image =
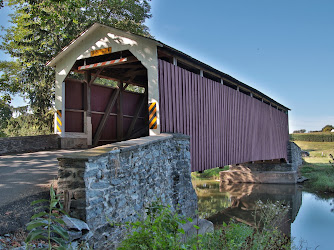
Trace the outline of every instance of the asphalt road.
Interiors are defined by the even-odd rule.
[[[47,197],[49,188],[52,182],[56,186],[57,179],[58,165],[57,157],[75,152],[81,151],[83,150],[58,150],[54,151],[44,151],[11,155],[0,156],[0,235],[11,231],[15,231],[18,227],[22,227],[30,218],[32,211],[29,203],[34,200]]]

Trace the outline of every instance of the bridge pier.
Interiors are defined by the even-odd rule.
[[[293,142],[289,142],[287,147],[288,153],[288,161],[284,162],[280,159],[266,161],[246,162],[248,163],[237,164],[231,165],[229,170],[220,172],[220,181],[223,183],[270,183],[293,184],[297,183],[298,175],[298,168],[302,163],[301,153],[301,149]]]

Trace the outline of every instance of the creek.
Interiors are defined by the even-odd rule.
[[[196,191],[198,198],[198,209],[200,217],[205,218],[213,222],[216,228],[232,219],[237,222],[241,222],[251,226],[255,226],[254,213],[257,201],[260,200],[263,202],[270,201],[274,202],[279,201],[283,204],[289,205],[290,208],[286,218],[283,218],[280,230],[287,235],[291,237],[295,246],[299,249],[300,245],[304,249],[322,249],[320,250],[334,249],[334,196],[330,196],[325,198],[321,198],[313,194],[302,190],[301,186],[295,185],[273,184],[248,184],[244,183],[232,184],[226,184],[215,181],[204,181],[193,181],[193,185]]]

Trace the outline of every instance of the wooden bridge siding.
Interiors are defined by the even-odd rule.
[[[159,80],[160,94],[161,128],[162,132],[184,133],[191,136],[192,171],[198,171],[226,165],[261,160],[287,158],[288,126],[288,115],[247,95],[209,79],[200,76],[161,60],[159,60]]]

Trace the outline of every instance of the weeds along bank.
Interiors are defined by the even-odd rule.
[[[168,205],[164,205],[159,201],[155,201],[145,208],[145,215],[137,220],[132,222],[118,223],[109,222],[111,227],[116,228],[125,228],[125,238],[118,244],[117,249],[214,249],[291,249],[291,244],[290,239],[278,230],[283,222],[282,220],[288,212],[289,207],[283,205],[278,202],[265,202],[257,201],[254,216],[256,225],[252,227],[242,223],[234,223],[224,224],[213,232],[201,234],[196,233],[190,238],[184,238],[185,232],[183,225],[189,222],[196,222],[192,224],[195,230],[200,230],[200,224],[196,223],[199,219],[194,219],[180,215]],[[27,245],[22,249],[30,249],[31,246],[36,245],[49,249],[93,249],[96,242],[88,243],[84,241],[74,243],[69,241],[69,234],[63,229],[62,225],[65,224],[62,216],[64,213],[58,197],[51,186],[49,201],[43,200],[35,201],[34,204],[45,204],[48,211],[38,213],[33,216],[31,222],[27,225],[27,229],[31,231],[26,239]],[[104,249],[112,249],[116,242],[108,241],[104,243]]]
[[[304,185],[309,191],[314,192],[327,192],[334,193],[334,165],[329,162],[333,161],[330,156],[330,154],[334,155],[334,142],[318,142],[298,141],[294,142],[303,150],[309,152],[310,156],[303,157],[304,162],[300,170],[301,174],[310,179]]]

